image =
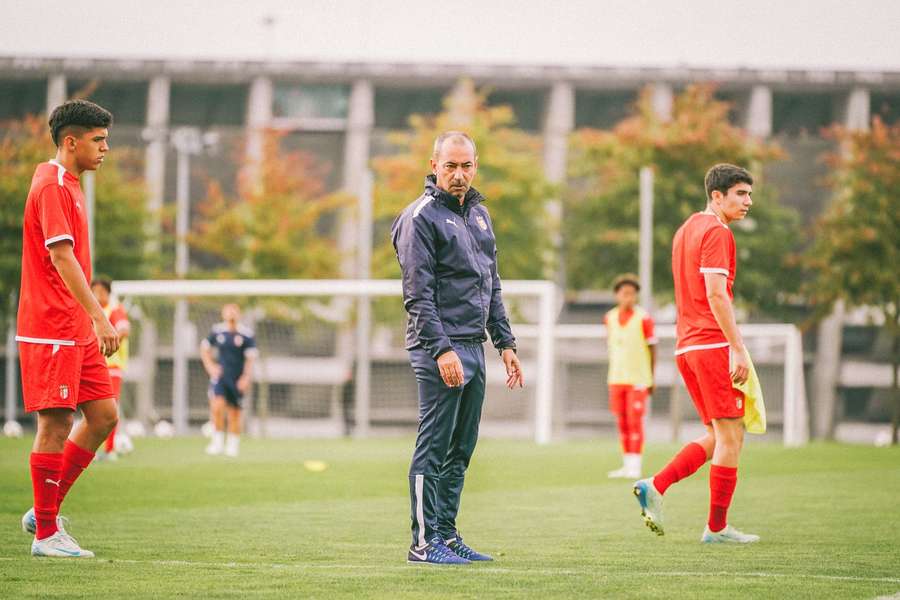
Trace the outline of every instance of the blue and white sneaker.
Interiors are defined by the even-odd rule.
[[[407,563],[424,564],[447,565],[457,565],[470,564],[470,561],[458,555],[449,548],[440,536],[435,536],[429,543],[422,547],[411,546],[407,558]]]
[[[641,506],[641,514],[645,524],[650,530],[660,536],[664,535],[662,508],[663,499],[663,495],[658,492],[653,483],[653,478],[648,478],[637,481],[634,485],[633,492]]]
[[[494,561],[490,555],[483,554],[478,552],[463,542],[458,530],[454,536],[446,539],[446,546],[458,556],[472,562],[487,561]]]
[[[95,556],[93,552],[82,549],[72,537],[61,531],[57,531],[56,533],[49,537],[42,540],[33,540],[31,551],[32,556],[39,557],[72,558],[92,558]]]
[[[36,534],[36,519],[33,507],[24,514],[21,520],[22,530],[26,533],[32,535]],[[68,525],[68,518],[61,516],[57,516],[57,526],[59,530],[66,534],[65,526]]]
[[[753,534],[746,534],[727,524],[720,532],[712,532],[707,525],[701,538],[701,543],[708,544],[724,543],[729,544],[745,544],[759,542],[760,536]]]

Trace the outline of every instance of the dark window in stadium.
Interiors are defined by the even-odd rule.
[[[405,129],[409,127],[409,116],[416,114],[433,115],[441,112],[443,108],[443,99],[450,90],[447,88],[375,88],[375,127],[382,129]]]
[[[0,121],[16,119],[20,119],[28,115],[42,114],[45,110],[47,86],[46,80],[1,80],[0,85]]]
[[[900,122],[900,92],[896,93],[876,93],[871,93],[871,112],[872,116],[880,116],[885,123],[891,124]]]
[[[817,136],[821,133],[821,129],[830,125],[836,121],[836,99],[833,94],[822,92],[783,92],[775,91],[773,95],[773,130],[775,134],[797,135],[801,134]]]
[[[171,90],[170,109],[170,121],[172,125],[187,125],[201,127],[208,127],[217,125],[228,126],[242,126],[245,121],[248,89],[246,85],[208,85],[173,83]]]
[[[751,92],[749,89],[717,89],[713,96],[718,100],[725,102],[729,104],[728,118],[730,123],[734,125],[743,126]]]
[[[326,189],[330,191],[337,190],[342,184],[342,177],[344,146],[344,133],[325,132],[295,131],[286,134],[280,143],[285,152],[298,151],[307,153],[315,159],[315,164],[324,180]]]
[[[488,97],[488,104],[492,106],[506,105],[512,108],[516,121],[516,127],[529,131],[540,131],[543,127],[546,93],[542,90],[499,90],[490,93]]]
[[[144,125],[146,121],[147,95],[148,83],[135,81],[107,81],[95,79],[91,80],[68,80],[67,93],[70,98],[82,98],[90,100],[99,104],[113,113],[116,125]]]
[[[328,84],[278,83],[274,89],[274,98],[273,115],[277,118],[312,119],[344,119],[348,116],[349,102],[349,86],[344,84]]]
[[[589,128],[608,129],[613,127],[628,115],[636,98],[636,90],[577,90],[575,96],[575,128]]]

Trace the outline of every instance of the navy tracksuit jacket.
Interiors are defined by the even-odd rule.
[[[496,349],[515,348],[515,343],[503,303],[497,265],[497,251],[488,211],[482,204],[483,196],[472,187],[461,204],[457,198],[437,187],[433,175],[425,179],[425,193],[404,210],[392,225],[392,240],[402,271],[404,306],[408,314],[406,345],[417,381],[419,397],[419,424],[416,445],[409,473],[413,546],[424,547],[436,534],[448,539],[456,536],[456,521],[466,469],[475,447],[485,390],[485,370],[483,344],[487,330]],[[442,382],[436,361],[437,357],[451,349],[456,351],[463,365],[464,385],[450,389]]]

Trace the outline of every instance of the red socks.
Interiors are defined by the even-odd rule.
[[[684,447],[661,471],[654,476],[653,481],[654,486],[660,494],[664,494],[671,485],[689,476],[698,470],[707,460],[706,452],[703,447],[692,441]]]
[[[57,511],[69,490],[85,468],[89,466],[95,454],[79,447],[70,440],[66,440],[62,456],[62,466],[60,474],[60,480],[57,504]]]
[[[30,458],[30,464],[33,489],[34,509],[36,521],[36,539],[44,539],[57,533],[58,496],[60,489],[60,476],[63,460],[63,453],[31,453]]]
[[[641,454],[644,440],[643,423],[640,416],[628,415],[618,415],[618,426],[620,437],[620,441],[623,453],[628,454]]]
[[[727,513],[737,482],[737,468],[715,465],[711,465],[709,482],[710,486],[710,509],[708,523],[709,531],[716,532],[721,531],[727,524]]]

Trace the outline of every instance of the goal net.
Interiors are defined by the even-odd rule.
[[[170,420],[182,434],[208,419],[208,379],[199,357],[200,342],[220,319],[221,306],[232,302],[242,307],[242,323],[254,331],[260,354],[256,364],[253,388],[244,402],[250,434],[274,436],[364,436],[374,433],[406,433],[414,431],[418,413],[415,381],[404,346],[405,319],[399,280],[150,280],[114,282],[113,292],[127,308],[132,322],[131,358],[123,384],[122,405],[125,416],[143,421]],[[542,443],[569,436],[615,430],[607,408],[605,327],[557,324],[560,297],[554,284],[544,281],[504,281],[503,289],[526,379],[526,389],[510,391],[505,388],[505,373],[495,351],[486,344],[487,388],[481,428],[483,435],[530,438]],[[763,381],[771,431],[790,445],[804,444],[808,436],[799,331],[791,325],[752,325],[741,327]],[[659,326],[658,383],[648,421],[648,439],[664,440],[692,435],[696,422],[690,400],[679,381],[673,361],[674,333],[671,327]]]

